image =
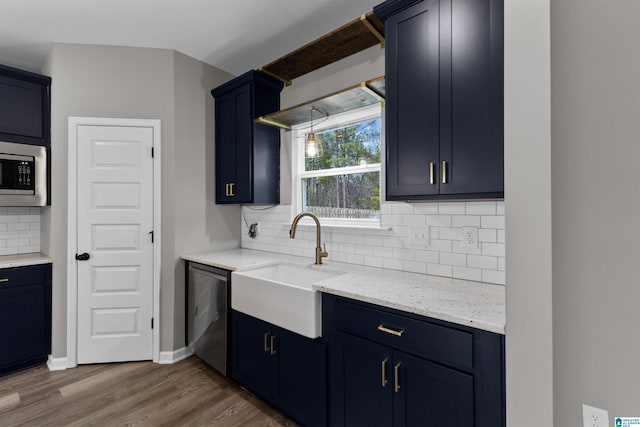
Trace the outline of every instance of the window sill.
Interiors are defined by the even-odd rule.
[[[393,230],[391,226],[386,226],[370,224],[348,224],[328,223],[324,223],[320,221],[321,228],[326,229],[355,229],[380,230],[389,231]],[[312,220],[308,220],[312,222],[299,222],[297,226],[299,228],[311,228],[316,229],[316,224]],[[291,227],[291,222],[282,224]]]

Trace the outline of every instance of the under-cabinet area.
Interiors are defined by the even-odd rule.
[[[245,249],[223,251],[182,256],[191,265],[197,263],[224,269],[230,273],[230,312],[229,337],[230,377],[295,421],[307,426],[421,426],[496,427],[505,425],[504,362],[504,287],[494,285],[351,265],[330,261],[320,266],[305,258]],[[319,309],[317,319],[279,316],[295,293],[307,293],[311,302],[317,294]],[[312,338],[291,331],[304,321],[321,321],[321,336]],[[264,306],[255,309],[253,298],[243,287],[254,290],[260,284],[271,292],[260,296]],[[239,290],[234,307],[234,289]]]

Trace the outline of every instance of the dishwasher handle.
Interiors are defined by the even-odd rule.
[[[221,274],[217,273],[207,270],[196,267],[190,265],[189,268],[190,271],[197,271],[199,275],[200,274],[204,276],[225,282],[227,282],[228,279],[226,274]]]

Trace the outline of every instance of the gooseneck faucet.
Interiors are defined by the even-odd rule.
[[[315,262],[316,265],[322,264],[322,257],[328,257],[328,253],[325,246],[324,250],[321,245],[321,228],[320,223],[318,219],[314,214],[307,212],[302,212],[295,217],[292,222],[291,228],[289,232],[290,238],[293,239],[295,238],[296,229],[299,222],[301,218],[306,216],[310,217],[315,221],[316,225],[316,236],[317,240]]]

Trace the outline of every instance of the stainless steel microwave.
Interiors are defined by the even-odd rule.
[[[45,206],[47,202],[47,170],[46,147],[5,142],[0,141],[0,206]]]

